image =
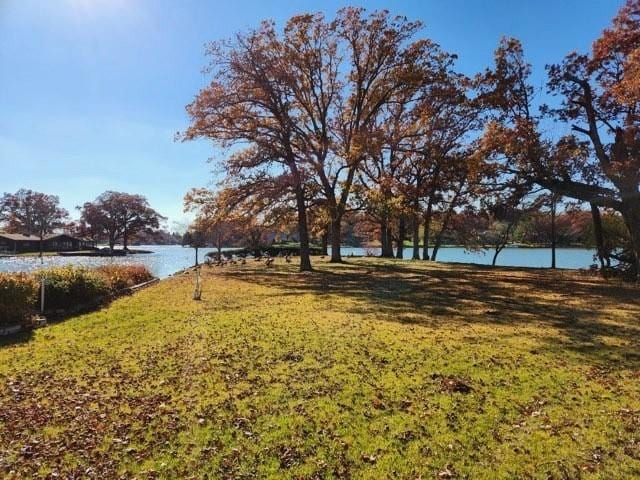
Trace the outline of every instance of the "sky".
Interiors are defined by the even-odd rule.
[[[528,60],[533,64],[533,84],[542,89],[539,100],[544,101],[545,64],[559,62],[570,50],[586,51],[622,5],[620,0],[457,0],[365,1],[171,0],[0,0],[0,193],[26,188],[60,196],[61,204],[77,217],[76,207],[109,189],[145,195],[153,207],[166,217],[169,230],[183,229],[189,218],[182,211],[182,197],[192,187],[214,186],[213,166],[207,159],[221,156],[207,141],[177,142],[174,135],[189,126],[185,107],[209,80],[202,71],[207,62],[204,52],[205,43],[257,26],[262,19],[274,19],[279,26],[295,13],[323,11],[330,18],[339,8],[349,5],[363,6],[371,10],[384,9],[424,22],[423,34],[459,56],[458,70],[471,75],[491,65],[493,51],[502,35],[514,36],[522,40]]]

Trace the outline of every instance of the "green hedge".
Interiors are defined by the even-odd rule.
[[[66,267],[55,268],[37,271],[34,275],[38,280],[45,279],[45,310],[67,309],[74,306],[95,301],[110,294],[111,291],[106,281],[95,272],[89,269],[81,267],[66,266]]]
[[[32,274],[18,273],[0,274],[0,326],[13,325],[26,322],[39,306],[39,288],[41,280],[45,279],[45,311],[65,310],[82,305],[90,305],[118,292],[123,289],[152,279],[153,277],[147,268],[143,266],[110,265],[93,269],[70,266],[39,270]]]
[[[24,273],[0,273],[0,327],[18,324],[22,324],[28,321],[35,305],[37,301],[38,289],[39,285],[36,279]]]

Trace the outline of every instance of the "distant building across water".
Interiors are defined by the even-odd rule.
[[[96,242],[86,239],[76,237],[66,234],[48,234],[43,237],[43,243],[42,247],[43,251],[67,252],[96,249]],[[36,235],[13,234],[0,232],[0,253],[15,253],[38,252],[40,249],[40,238]]]

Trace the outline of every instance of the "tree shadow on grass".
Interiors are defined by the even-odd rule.
[[[435,328],[459,324],[529,325],[554,327],[544,339],[549,349],[555,352],[570,350],[597,362],[613,362],[623,367],[640,369],[640,290],[637,286],[580,275],[575,272],[501,267],[495,268],[481,265],[403,262],[368,259],[339,264],[318,263],[315,273],[299,274],[289,265],[278,265],[270,269],[259,266],[242,269],[231,269],[215,272],[245,281],[280,289],[279,295],[297,295],[308,293],[331,298],[328,307],[344,298],[353,300],[341,309],[392,321]],[[609,318],[607,310],[616,312],[616,319]]]

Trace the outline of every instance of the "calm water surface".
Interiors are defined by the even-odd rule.
[[[43,257],[44,262],[42,265],[38,257],[0,257],[0,271],[9,271],[13,272],[26,271],[31,271],[42,268],[62,266],[70,264],[92,267],[108,264],[145,264],[153,274],[160,278],[165,278],[176,272],[194,264],[195,256],[194,249],[174,245],[168,246],[136,246],[132,248],[154,252],[149,254],[137,254],[124,257],[69,257],[59,256]],[[212,248],[201,248],[198,252],[199,261],[203,260],[206,253],[213,250]]]
[[[118,264],[145,264],[156,277],[164,278],[194,264],[194,249],[177,246],[153,246],[134,247],[152,251],[152,254],[140,254],[123,257],[44,257],[44,264],[36,257],[0,257],[0,271],[31,271],[43,267],[51,267],[72,264],[90,267],[113,263]],[[499,254],[497,264],[501,266],[550,267],[551,251],[547,248],[507,248]],[[438,261],[486,264],[491,264],[492,252],[466,252],[462,247],[441,248],[438,254]],[[593,262],[594,251],[586,249],[564,249],[557,249],[557,267],[562,268],[588,268]],[[341,250],[344,256],[354,255],[361,256],[369,254],[378,256],[381,250],[345,247]],[[214,249],[199,249],[199,260],[203,259],[205,254]],[[405,258],[411,257],[411,249],[407,248],[405,252]]]
[[[506,248],[498,255],[497,266],[513,266],[543,268],[551,266],[551,248]],[[556,259],[557,267],[570,269],[589,268],[594,262],[595,250],[576,248],[556,248]],[[459,247],[443,247],[438,251],[437,260],[444,262],[451,262],[472,263],[490,265],[493,257],[493,250],[476,252],[469,252]],[[380,248],[369,249],[346,247],[341,249],[343,255],[380,255]],[[405,259],[411,258],[412,249],[405,247],[404,254]]]

